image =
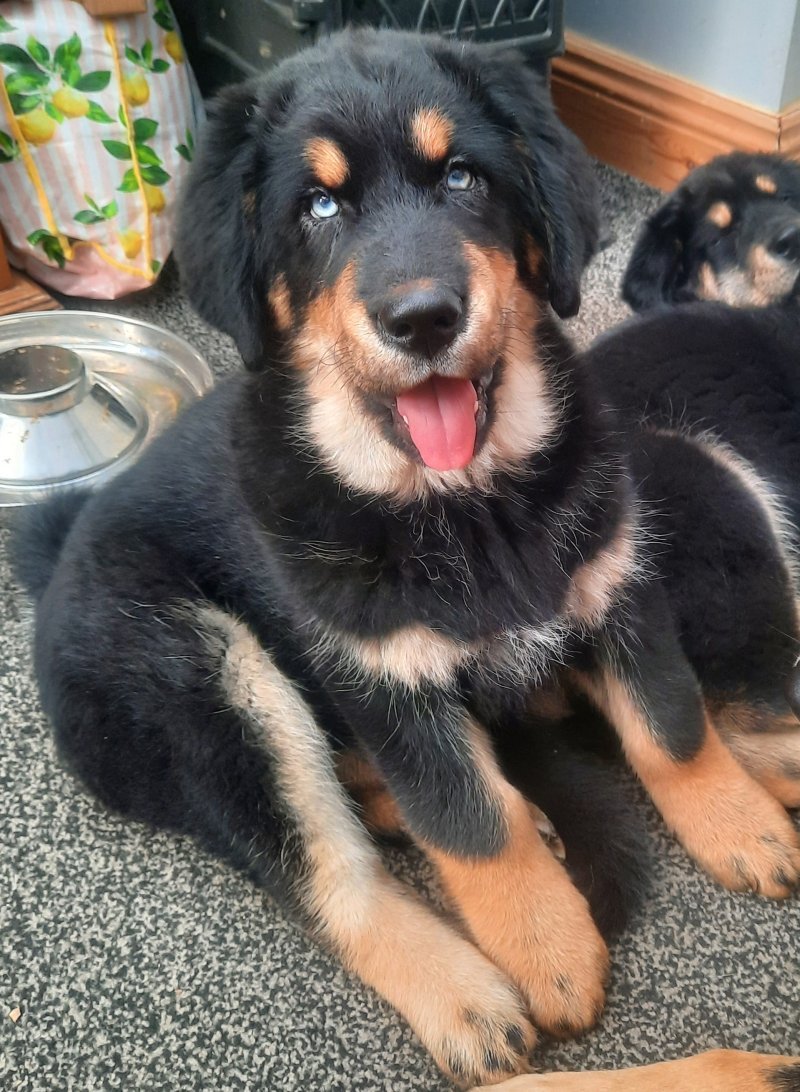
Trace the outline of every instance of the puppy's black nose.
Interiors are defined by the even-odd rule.
[[[795,224],[783,229],[772,242],[770,248],[774,254],[791,261],[800,261],[800,225]]]
[[[396,291],[380,308],[377,316],[379,325],[386,336],[396,345],[408,351],[424,354],[430,358],[450,344],[461,330],[463,323],[463,303],[461,297],[451,288],[440,285],[426,286],[410,286],[407,291]]]

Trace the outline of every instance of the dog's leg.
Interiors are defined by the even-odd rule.
[[[352,749],[339,755],[336,762],[337,776],[358,807],[361,820],[370,832],[380,839],[410,841],[401,812],[384,779],[373,764]],[[555,827],[548,817],[537,805],[528,800],[527,807],[540,837],[557,859],[564,861],[566,854],[565,847]]]
[[[355,686],[350,675],[338,679],[333,671],[327,678],[327,690],[386,783],[401,812],[405,829],[434,863],[448,893],[479,947],[519,987],[537,1025],[557,1034],[577,1033],[592,1025],[601,1011],[608,961],[606,947],[592,919],[587,904],[541,836],[539,815],[502,775],[484,733],[466,711],[456,691],[429,684],[391,686],[385,679]]]
[[[532,1075],[515,1078],[496,1086],[496,1092],[607,1092],[737,1092],[798,1092],[800,1088],[800,1058],[759,1054],[729,1050],[715,1050],[686,1059],[623,1070]]]
[[[385,871],[376,849],[336,775],[335,758],[326,736],[300,690],[281,672],[247,627],[219,611],[207,612],[202,625],[217,638],[219,661],[216,676],[231,707],[244,719],[246,735],[262,750],[279,794],[277,807],[289,818],[294,834],[281,853],[281,868],[296,858],[296,867],[288,879],[309,931],[351,971],[388,1000],[406,1019],[443,1069],[461,1084],[491,1083],[527,1069],[527,1055],[536,1038],[518,992],[499,968]]]
[[[626,756],[667,823],[693,857],[716,879],[733,890],[752,890],[778,899],[787,896],[800,877],[800,840],[782,806],[746,772],[723,743],[706,712],[699,685],[681,649],[666,605],[655,587],[647,587],[647,604],[629,604],[624,624],[617,631],[609,626],[595,643],[593,670],[581,676],[586,689],[619,734]]]
[[[491,855],[480,856],[445,851],[421,839],[420,844],[436,867],[447,894],[481,950],[514,981],[522,993],[537,1025],[556,1035],[577,1034],[596,1023],[604,1002],[604,983],[608,969],[608,952],[591,918],[584,898],[575,888],[542,833],[541,816],[501,774],[485,734],[474,724],[471,729],[471,743],[483,776],[502,807],[508,832],[501,850]]]
[[[787,711],[777,712],[761,703],[740,701],[728,703],[712,710],[712,718],[723,740],[743,767],[786,808],[800,808],[800,726],[794,713]]]

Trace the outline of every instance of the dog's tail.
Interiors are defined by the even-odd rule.
[[[499,742],[500,755],[508,777],[526,796],[545,812],[564,846],[566,868],[588,901],[596,924],[607,940],[620,935],[642,903],[650,883],[649,841],[641,812],[635,805],[635,787],[618,756],[608,753],[604,724],[591,724],[598,747],[584,746],[588,720],[599,720],[594,712],[583,709],[557,724],[532,718],[525,731]]]
[[[56,496],[21,513],[17,518],[12,528],[10,551],[12,571],[23,588],[37,600],[41,598],[49,584],[68,534],[79,512],[88,498],[89,493],[75,491]]]

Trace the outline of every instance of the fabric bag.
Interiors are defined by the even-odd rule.
[[[13,0],[0,5],[0,223],[7,239],[10,260],[36,280],[64,294],[111,299],[151,285],[171,250],[175,199],[180,180],[191,159],[202,105],[168,0],[148,0],[146,13],[106,19],[94,18],[75,0]]]

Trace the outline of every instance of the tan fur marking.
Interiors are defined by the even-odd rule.
[[[287,332],[292,328],[294,320],[289,291],[284,277],[282,273],[275,281],[268,293],[268,302],[274,314],[277,327],[282,332]]]
[[[762,192],[771,195],[777,193],[777,184],[772,177],[764,174],[761,174],[755,177],[755,186]]]
[[[329,138],[315,137],[306,144],[304,154],[316,177],[321,184],[327,188],[334,189],[342,186],[349,176],[349,165],[345,156],[338,144]]]
[[[499,970],[386,871],[336,777],[332,753],[312,712],[291,682],[280,672],[247,627],[215,607],[193,612],[222,657],[221,680],[231,704],[245,715],[255,740],[268,751],[280,790],[298,825],[308,865],[302,893],[317,935],[334,950],[346,967],[388,1000],[403,1015],[446,1073],[479,1083],[526,1070],[526,1055],[536,1038],[515,991]],[[504,1073],[488,1067],[487,1058],[497,1058]],[[516,1050],[507,1037],[510,1029],[519,1036]]]
[[[517,984],[537,1025],[555,1034],[575,1033],[593,1025],[602,1009],[608,962],[607,950],[591,918],[587,904],[543,840],[527,802],[502,776],[483,733],[476,728],[473,734],[473,755],[497,798],[503,802],[509,833],[504,848],[492,858],[463,858],[423,845],[425,852],[434,863],[448,895],[480,949]]]
[[[244,193],[241,200],[241,204],[242,210],[246,218],[250,218],[254,215],[257,201],[255,190],[249,190]]]
[[[773,254],[766,246],[759,244],[752,248],[749,261],[752,284],[752,303],[758,306],[766,306],[788,294],[795,284],[797,273],[795,264]]]
[[[698,281],[696,291],[699,298],[710,300],[717,300],[721,299],[719,286],[716,275],[708,262],[704,262],[700,268],[698,275]]]
[[[399,807],[389,791],[385,781],[373,763],[353,751],[348,751],[338,756],[336,765],[338,778],[358,806],[362,821],[368,829],[382,835],[397,835],[405,830],[405,824]]]
[[[676,762],[657,741],[641,712],[622,683],[608,673],[601,680],[581,677],[587,690],[617,730],[630,765],[642,781],[668,826],[672,829],[692,857],[723,885],[733,890],[751,890],[776,898],[785,898],[800,875],[800,841],[782,807],[746,773],[720,739],[712,723],[707,719],[704,742],[693,759]]]
[[[793,263],[784,260],[770,252],[765,246],[758,244],[752,248],[749,254],[746,268],[738,267],[723,269],[715,273],[707,262],[699,270],[696,292],[700,298],[721,301],[733,307],[765,307],[784,298],[792,289],[796,279],[796,268]]]
[[[421,624],[417,624],[399,630],[385,637],[372,639],[347,639],[346,643],[354,657],[372,674],[398,681],[414,689],[425,681],[430,681],[441,687],[447,687],[453,683],[456,671],[473,655],[475,650],[469,646],[455,641]]]
[[[786,808],[800,808],[800,725],[791,710],[778,715],[765,708],[741,702],[731,702],[712,712],[712,717],[725,743],[743,767],[773,796]]]
[[[729,227],[732,221],[732,211],[730,206],[724,201],[717,201],[711,205],[706,214],[706,218],[722,230]]]
[[[517,1077],[495,1086],[495,1092],[776,1092],[780,1086],[771,1079],[790,1066],[797,1066],[800,1078],[800,1057],[767,1055],[730,1050],[714,1050],[694,1057],[623,1070],[570,1073],[539,1074]]]
[[[443,359],[442,367],[452,375],[478,376],[502,355],[504,362],[502,378],[494,384],[495,422],[467,469],[444,472],[429,469],[390,442],[354,394],[360,391],[396,393],[408,384],[408,358],[403,352],[386,347],[355,291],[355,266],[349,264],[332,287],[323,292],[309,307],[293,350],[294,363],[307,374],[308,408],[302,432],[313,444],[327,466],[344,484],[359,491],[407,500],[460,489],[490,490],[495,472],[515,468],[556,433],[560,420],[560,406],[536,357],[536,332],[542,306],[517,278],[514,258],[498,251],[484,250],[468,243],[463,249],[471,270],[469,311],[465,329]]]
[[[412,145],[423,158],[434,162],[442,160],[447,156],[454,127],[453,122],[438,110],[433,108],[422,108],[417,110],[412,119],[410,129]]]
[[[623,584],[633,573],[636,567],[637,555],[635,536],[631,527],[627,524],[619,529],[610,543],[599,551],[593,559],[581,565],[573,576],[567,602],[567,609],[575,617],[589,626],[597,626],[619,596]]]

